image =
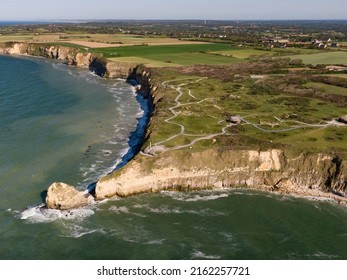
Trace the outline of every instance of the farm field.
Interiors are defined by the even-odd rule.
[[[249,48],[234,48],[230,50],[226,50],[210,52],[212,54],[218,54],[224,56],[231,56],[235,58],[242,59],[247,59],[253,56],[268,55],[272,55],[271,51],[261,50],[257,50]]]
[[[121,58],[124,61],[134,61],[134,58],[145,59],[150,60],[150,62],[172,64],[171,66],[178,65],[207,64],[211,65],[216,64],[222,65],[225,64],[230,64],[242,61],[232,57],[226,57],[210,53],[210,52],[230,49],[229,44],[185,44],[183,45],[172,45],[150,46],[139,46],[95,49],[96,53],[101,53],[105,57],[114,60]]]
[[[321,52],[312,54],[305,54],[295,55],[289,56],[289,58],[294,59],[300,59],[306,64],[310,64],[314,65],[321,64],[347,64],[347,52],[341,51],[325,51]]]
[[[37,43],[68,43],[87,48],[102,48],[124,46],[130,46],[163,45],[167,45],[206,44],[198,41],[189,41],[157,36],[145,36],[125,34],[91,34],[79,33],[75,34],[59,33],[48,34],[44,33],[32,33],[34,34],[20,35],[0,35],[0,42],[7,42],[11,41]]]
[[[6,36],[0,35],[0,42],[5,42],[14,41],[23,42],[31,40],[34,37],[32,36],[24,35],[20,36],[16,35]]]

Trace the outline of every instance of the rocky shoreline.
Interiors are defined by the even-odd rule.
[[[166,152],[150,157],[138,153],[125,166],[102,178],[97,183],[93,195],[88,192],[78,192],[74,187],[61,183],[55,183],[49,187],[46,202],[47,207],[64,210],[78,207],[91,203],[92,199],[100,200],[116,196],[124,197],[141,193],[155,192],[163,190],[195,190],[213,188],[226,188],[241,187],[266,191],[317,200],[332,201],[347,207],[347,163],[335,155],[321,154],[313,155],[301,154],[295,157],[287,155],[286,151],[272,149],[263,151],[249,150],[234,150],[222,152],[211,148],[205,151],[192,153],[183,151]],[[0,47],[0,53],[15,55],[29,55],[66,60],[69,65],[88,68],[100,76],[112,78],[126,78],[130,81],[134,81],[137,91],[155,106],[159,98],[158,88],[147,69],[142,66],[110,62],[91,53],[81,53],[67,47],[49,46],[19,43],[14,43]]]
[[[179,151],[175,153],[158,155],[154,158],[145,158],[139,155],[128,164],[125,168],[103,178],[96,185],[96,199],[100,200],[114,196],[123,197],[140,193],[164,190],[195,190],[213,188],[225,188],[240,187],[302,197],[308,197],[323,200],[330,200],[347,206],[347,199],[345,193],[347,178],[347,166],[345,162],[339,162],[337,158],[321,154],[309,156],[301,155],[295,158],[289,157],[281,150],[269,150],[265,151],[245,150],[221,152],[212,149],[190,154]],[[176,158],[180,158],[179,165]]]

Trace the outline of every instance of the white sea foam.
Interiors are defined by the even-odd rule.
[[[48,209],[41,207],[31,207],[20,213],[20,218],[27,221],[31,223],[47,223],[52,222],[58,220],[82,220],[94,214],[93,209],[83,208],[68,210],[62,210]]]
[[[82,225],[72,224],[67,224],[65,225],[67,232],[67,233],[60,235],[63,237],[79,238],[86,235],[96,233],[102,234],[106,234],[105,230],[101,228],[95,229],[91,229],[84,227],[80,226]]]
[[[226,215],[226,213],[212,210],[208,208],[204,208],[203,210],[187,210],[179,208],[169,208],[168,206],[152,207],[148,206],[150,205],[143,205],[137,204],[132,207],[135,209],[143,209],[151,213],[160,214],[188,214],[202,216],[219,216]]]
[[[115,206],[111,206],[109,209],[109,211],[111,211],[117,214],[129,214],[140,217],[147,217],[144,215],[139,213],[133,212],[131,212],[129,208],[125,206],[121,206],[119,207]]]
[[[317,252],[311,255],[307,255],[305,256],[311,259],[313,258],[326,259],[335,259],[340,257],[337,255],[328,254],[321,252]]]
[[[136,115],[136,118],[142,118],[144,115],[144,111],[143,110],[139,110]]]
[[[225,232],[222,232],[218,233],[218,234],[223,237],[226,241],[232,241],[233,239],[233,235],[230,233]]]
[[[201,192],[197,194],[189,193],[183,193],[175,192],[165,191],[161,193],[169,196],[173,199],[175,200],[188,202],[203,201],[217,200],[217,199],[229,197],[231,194],[231,192],[224,192],[220,193],[212,192]]]
[[[161,239],[159,240],[153,240],[143,243],[146,245],[162,245],[164,243],[165,239]]]
[[[217,260],[221,258],[220,256],[212,255],[208,255],[204,253],[203,252],[198,250],[194,250],[192,254],[191,253],[191,258],[194,259],[204,259]]]
[[[109,210],[118,214],[123,213],[124,213],[128,214],[129,212],[129,208],[125,206],[118,207],[114,206],[111,206],[109,209]]]

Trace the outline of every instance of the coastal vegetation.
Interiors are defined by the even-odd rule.
[[[149,97],[154,104],[154,111],[143,140],[141,151],[127,166],[100,180],[96,190],[96,197],[100,199],[114,195],[124,195],[170,188],[193,188],[230,185],[237,181],[243,186],[252,185],[246,180],[227,177],[237,171],[251,168],[252,172],[259,170],[268,173],[260,175],[253,174],[257,185],[260,181],[271,190],[279,190],[281,181],[290,180],[290,186],[298,184],[301,165],[305,171],[320,173],[316,179],[320,181],[314,189],[344,197],[346,192],[345,177],[347,154],[347,125],[340,119],[347,115],[346,58],[345,33],[338,23],[329,23],[323,28],[309,22],[294,28],[291,24],[277,24],[275,29],[267,22],[249,30],[249,24],[221,23],[201,24],[190,23],[174,23],[168,31],[166,24],[153,24],[154,28],[129,23],[94,25],[96,31],[91,32],[92,25],[53,25],[33,27],[29,30],[17,27],[18,35],[8,32],[9,28],[1,31],[0,41],[26,42],[34,55],[46,55],[49,46],[63,46],[76,56],[71,59],[73,65],[88,67],[99,75],[113,77],[119,75],[120,67],[122,73],[132,73],[130,78],[139,81],[141,92],[151,91]],[[137,173],[139,177],[151,174],[147,188],[140,186],[135,192],[129,189],[131,185],[121,188],[116,181]],[[181,174],[188,171],[191,183],[183,182]],[[308,190],[312,189],[311,181],[305,177],[306,186]],[[226,175],[226,163],[235,168]],[[289,166],[294,172],[288,175],[284,166]],[[160,176],[160,183],[150,181]],[[222,160],[217,164],[212,155]],[[166,175],[157,176],[158,170]],[[2,44],[7,47],[14,43],[7,43]],[[206,174],[213,169],[214,175]],[[260,164],[250,163],[253,159]],[[209,180],[213,177],[218,184]],[[196,171],[199,175],[189,174]],[[205,175],[207,181],[201,181]]]

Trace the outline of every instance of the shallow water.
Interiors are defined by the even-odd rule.
[[[0,131],[1,135],[0,150],[0,176],[2,196],[0,196],[0,259],[343,259],[347,258],[347,210],[332,204],[298,199],[252,191],[240,190],[201,191],[188,193],[162,192],[100,202],[81,209],[68,211],[44,210],[29,206],[42,203],[41,194],[53,181],[62,181],[76,186],[82,190],[121,163],[123,156],[138,137],[135,131],[143,111],[132,89],[123,80],[109,81],[97,77],[88,71],[66,66],[60,62],[35,59],[0,56]]]

